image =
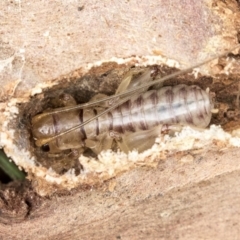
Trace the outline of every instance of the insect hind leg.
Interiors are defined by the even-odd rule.
[[[91,149],[96,155],[100,154],[101,151],[111,149],[113,141],[113,139],[109,137],[110,136],[106,133],[100,135],[94,140],[90,139],[86,139],[85,141],[85,145],[86,147]]]
[[[99,100],[106,99],[108,96],[104,94],[100,93],[99,93],[95,95],[90,99],[89,103],[90,102],[98,102]],[[105,108],[109,107],[109,102],[107,101],[103,101],[105,102],[101,102],[97,104],[96,105],[96,106]]]
[[[162,125],[160,125],[148,130],[143,130],[135,132],[129,132],[123,135],[117,134],[112,134],[112,137],[116,140],[117,144],[121,151],[128,153],[129,151],[136,150],[139,152],[142,152],[152,147],[155,142],[156,138],[160,135],[162,127]]]
[[[157,71],[150,68],[146,68],[141,74],[141,71],[134,69],[129,70],[125,76],[124,76],[122,81],[118,87],[115,93],[116,94],[122,93],[126,91],[126,90],[133,89],[146,83],[153,80],[153,76],[155,76],[155,74],[153,74]],[[141,92],[145,91],[145,89],[142,89]],[[140,75],[136,77],[133,76],[136,75]]]

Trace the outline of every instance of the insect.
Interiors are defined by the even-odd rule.
[[[36,145],[42,148],[52,154],[56,154],[68,149],[79,149],[90,148],[94,153],[98,154],[103,150],[111,149],[113,141],[121,151],[128,152],[135,149],[141,152],[151,147],[158,135],[164,132],[179,131],[182,127],[187,125],[192,127],[201,128],[205,128],[209,125],[214,107],[212,96],[209,90],[204,90],[195,85],[190,86],[180,85],[149,90],[149,87],[161,83],[166,80],[187,72],[216,58],[215,57],[193,67],[174,73],[159,79],[157,69],[148,68],[141,74],[137,78],[133,78],[134,70],[129,72],[123,79],[116,92],[115,95],[108,97],[102,94],[98,94],[85,104],[77,105],[74,99],[69,95],[64,95],[63,100],[65,107],[56,109],[36,115],[32,119],[32,132]]]

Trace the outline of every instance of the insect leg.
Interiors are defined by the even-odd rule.
[[[127,153],[132,150],[138,150],[138,152],[142,152],[152,147],[155,142],[156,138],[160,136],[165,136],[163,135],[167,134],[171,136],[174,136],[176,132],[180,132],[184,126],[182,125],[159,125],[149,130],[139,131],[132,133],[132,132],[121,135],[115,133],[113,136],[117,143],[119,148],[124,152]],[[204,129],[196,127],[191,127],[194,129],[199,131],[203,131]]]
[[[134,78],[134,75],[139,74],[139,70],[131,69],[124,77],[121,83],[118,87],[115,93],[116,94],[122,93],[126,91],[126,90],[133,89],[144,84],[153,80],[152,76],[155,74],[153,73],[157,70],[153,70],[149,68],[143,71],[143,73],[139,76]],[[140,89],[142,90],[137,92],[141,92],[145,91],[145,89]]]
[[[89,103],[92,102],[98,102],[99,100],[106,99],[108,96],[104,94],[99,93],[95,95],[90,99]],[[101,102],[101,101],[97,104],[95,105],[98,107],[103,107],[105,109],[109,107],[109,101],[107,101]]]
[[[148,69],[143,71],[140,76],[134,78],[134,75],[139,74],[140,74],[139,70],[133,69],[132,69],[124,76],[122,81],[118,87],[115,93],[116,94],[122,93],[123,92],[129,89],[133,89],[138,86],[141,86],[142,84],[153,80],[152,76],[156,70],[151,70],[149,67]],[[97,106],[107,108],[110,106],[112,106],[116,101],[117,103],[118,99],[115,99],[104,102],[101,102],[95,105]],[[98,101],[103,99],[107,99],[108,96],[104,94],[99,93],[92,97],[90,101],[88,102],[98,102]],[[137,92],[142,92],[146,89],[140,89],[142,90]]]
[[[156,76],[157,70],[148,68],[141,72],[139,70],[133,69],[132,69],[124,76],[122,81],[118,87],[114,95],[118,95],[123,93],[127,91],[128,90],[132,90],[134,91],[132,94],[131,94],[109,99],[104,103],[100,106],[108,107],[113,106],[119,103],[119,99],[126,99],[126,101],[134,94],[138,94],[143,92],[147,90],[149,88],[142,88],[135,91],[134,88],[139,87],[145,83],[152,81],[154,76]],[[95,100],[108,99],[103,94],[99,94],[101,95],[100,99],[98,95],[91,100],[91,102],[97,101]],[[133,76],[137,74],[140,76],[135,77]]]
[[[85,141],[85,145],[86,147],[91,149],[95,154],[99,154],[101,151],[111,149],[113,140],[113,138],[110,138],[107,133],[105,133],[100,135],[94,140],[90,139],[86,139]]]
[[[161,133],[162,125],[159,125],[149,130],[139,131],[132,133],[134,132],[129,132],[125,134],[121,135],[114,134],[116,135],[114,136],[113,134],[113,136],[117,143],[119,148],[124,152],[127,153],[132,150],[135,149],[139,151],[140,152],[142,152],[152,147],[155,142],[155,140],[159,135]]]

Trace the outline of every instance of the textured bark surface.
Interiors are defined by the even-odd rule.
[[[0,224],[0,231],[2,239],[30,239],[34,238],[41,239],[149,239],[239,239],[239,191],[240,181],[238,160],[240,156],[239,150],[233,149],[221,153],[213,152],[203,153],[193,157],[192,162],[184,163],[179,160],[179,156],[160,163],[156,169],[146,169],[140,168],[124,174],[118,178],[95,188],[86,190],[78,189],[67,194],[53,196],[49,199],[35,199],[34,210],[25,216],[25,219],[17,223],[7,224]]]
[[[239,175],[240,167],[239,163],[240,153],[236,148],[227,149],[216,144],[216,148],[177,153],[170,158],[160,162],[156,168],[144,167],[137,168],[96,186],[82,186],[70,192],[65,191],[46,198],[39,197],[34,191],[34,186],[39,185],[37,178],[28,183],[13,183],[9,186],[2,186],[0,193],[0,239],[177,239],[239,239],[239,223],[240,213],[239,192],[240,179]],[[232,47],[236,43],[238,28],[237,17],[239,13],[237,2],[233,1],[151,1],[119,1],[23,1],[1,2],[2,15],[0,57],[1,111],[4,111],[10,100],[21,99],[25,101],[30,98],[31,89],[42,83],[43,87],[51,86],[57,78],[81,68],[84,74],[88,65],[101,61],[110,61],[114,58],[127,58],[133,56],[154,56],[163,55],[187,66],[199,62],[213,53]],[[7,116],[0,116],[0,124],[3,120]],[[7,145],[3,148],[15,148]]]
[[[112,58],[125,58],[133,56],[162,55],[180,62],[188,66],[201,61],[212,53],[216,53],[222,49],[226,49],[236,42],[236,26],[237,2],[228,0],[227,4],[210,0],[200,1],[154,1],[150,4],[146,0],[136,1],[79,1],[38,1],[30,2],[25,0],[8,2],[3,0],[1,4],[2,13],[1,40],[1,65],[3,69],[1,82],[2,88],[0,98],[5,99],[11,95],[22,97],[29,95],[28,90],[40,83],[45,83],[79,68],[88,63],[93,63],[97,61],[108,61]]]

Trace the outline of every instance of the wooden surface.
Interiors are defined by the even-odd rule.
[[[222,149],[219,145],[215,149],[211,147],[200,151],[179,153],[160,161],[156,168],[138,167],[97,186],[82,186],[70,192],[67,191],[43,198],[37,196],[33,189],[39,181],[33,178],[31,182],[26,184],[14,183],[1,189],[0,194],[0,239],[205,239],[239,239],[240,201],[240,152],[238,148]],[[99,61],[109,61],[114,57],[119,59],[134,56],[153,56],[164,55],[188,66],[205,58],[208,52],[215,53],[218,49],[229,48],[236,39],[238,6],[236,1],[214,1],[210,0],[183,1],[169,1],[139,1],[84,1],[80,4],[75,1],[23,1],[2,1],[3,17],[0,58],[0,66],[1,74],[0,109],[3,113],[11,100],[16,102],[27,101],[30,97],[31,90],[40,84],[44,87],[51,86],[55,79],[74,70],[84,68],[87,64]],[[10,142],[2,144],[2,139],[8,135],[2,127],[7,115],[0,114],[1,132],[0,142],[4,148],[15,153],[15,146]],[[14,145],[19,146],[19,141]]]
[[[237,148],[226,152],[195,156],[193,162],[183,164],[182,162],[173,157],[159,164],[156,169],[149,169],[139,168],[124,174],[103,185],[86,190],[80,189],[72,191],[71,195],[67,194],[57,195],[44,199],[38,200],[38,206],[32,205],[33,210],[26,215],[24,220],[18,223],[6,224],[0,224],[1,239],[131,239],[239,239],[240,197],[240,174],[239,166],[240,152]],[[115,188],[110,187],[115,185]]]

